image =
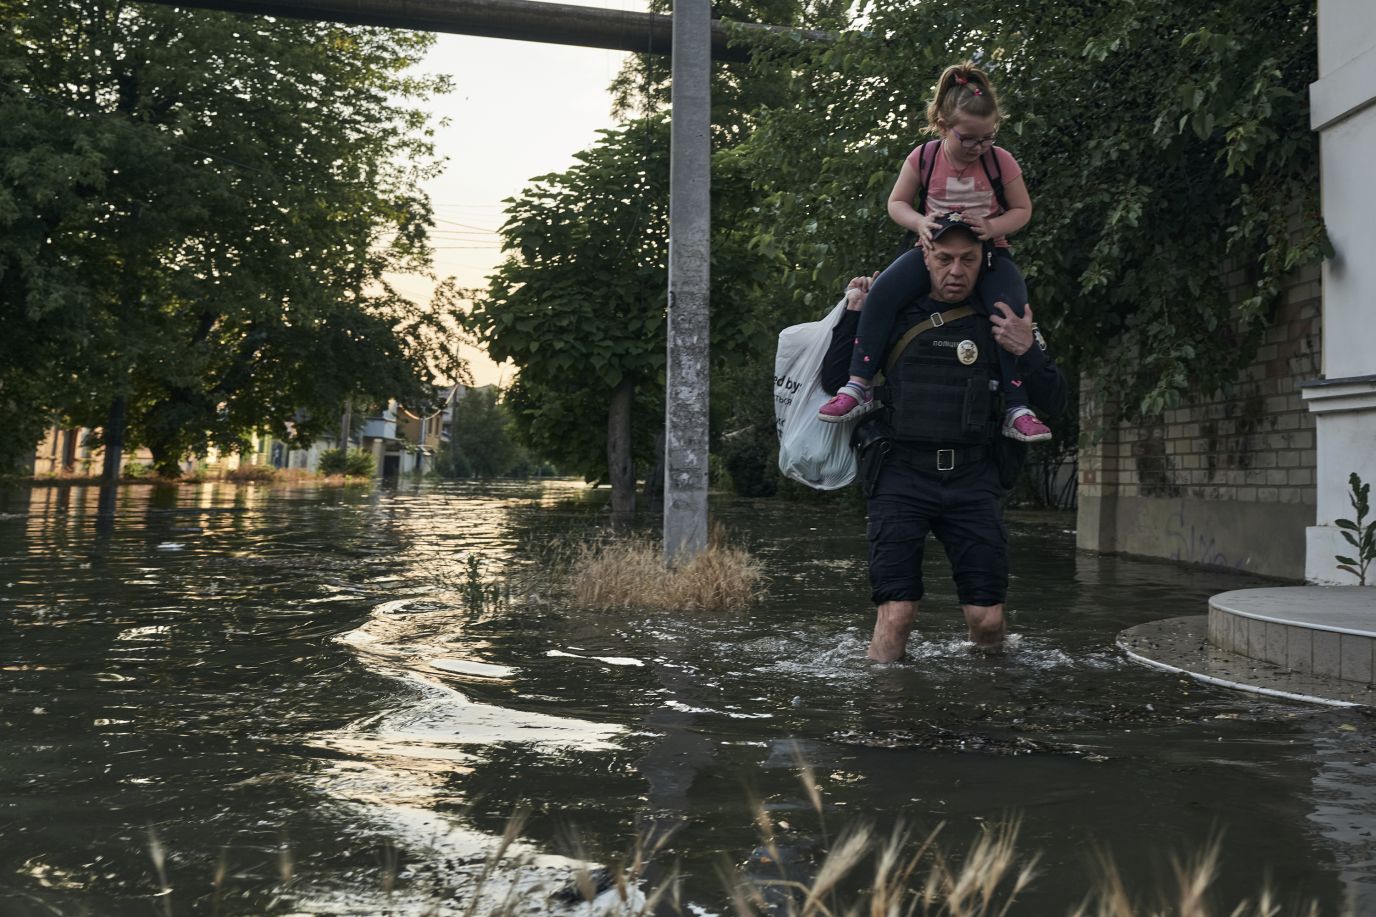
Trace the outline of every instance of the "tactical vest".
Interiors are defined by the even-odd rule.
[[[922,332],[906,346],[887,375],[881,396],[886,404],[886,418],[897,439],[950,446],[988,444],[996,439],[1002,414],[1002,398],[998,391],[999,370],[991,326],[987,315],[974,314]],[[951,307],[927,300],[933,310]]]

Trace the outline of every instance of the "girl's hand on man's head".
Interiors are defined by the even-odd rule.
[[[918,214],[915,230],[924,249],[930,246],[932,233],[935,227],[935,217],[924,214]]]

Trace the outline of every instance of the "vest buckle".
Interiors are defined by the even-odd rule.
[[[955,466],[955,449],[938,449],[936,455],[937,471],[952,471]]]
[[[933,328],[944,326],[944,319],[940,313],[932,313],[929,319]]]

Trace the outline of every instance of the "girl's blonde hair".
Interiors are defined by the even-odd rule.
[[[927,121],[926,132],[939,135],[941,121],[950,126],[961,113],[977,117],[1001,117],[996,93],[987,75],[969,59],[948,67],[943,71],[937,83],[935,94],[926,109]]]

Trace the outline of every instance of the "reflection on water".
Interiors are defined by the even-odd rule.
[[[1251,584],[1246,577],[1076,554],[1066,517],[1016,517],[1010,651],[994,658],[969,654],[941,552],[930,552],[929,589],[907,663],[874,667],[863,661],[869,622],[859,510],[720,499],[713,510],[763,561],[772,583],[768,601],[746,615],[676,617],[645,612],[575,613],[556,604],[545,567],[561,538],[587,532],[604,520],[603,495],[568,482],[380,490],[207,486],[121,489],[114,528],[97,532],[95,488],[51,487],[0,494],[0,729],[0,914],[146,914],[164,902],[146,849],[151,829],[166,847],[173,913],[465,913],[479,883],[490,902],[508,895],[551,909],[578,869],[616,862],[638,831],[675,827],[663,857],[681,863],[685,900],[713,914],[729,910],[717,871],[723,860],[754,874],[778,868],[806,877],[838,826],[854,819],[946,826],[943,838],[957,849],[989,821],[1020,812],[1025,849],[1043,851],[1043,875],[1024,901],[1024,913],[1064,912],[1083,897],[1095,846],[1112,851],[1133,887],[1150,891],[1168,877],[1170,855],[1195,851],[1216,827],[1224,833],[1223,899],[1254,895],[1264,873],[1290,897],[1314,897],[1333,911],[1349,892],[1370,903],[1376,864],[1372,729],[1365,713],[1280,704],[1188,682],[1127,663],[1112,646],[1119,629],[1158,617],[1201,611],[1208,594]],[[755,801],[787,825],[778,840],[790,863],[765,865],[756,852]],[[486,864],[518,807],[529,813],[503,867],[488,877]],[[797,775],[801,764],[814,770],[825,802],[826,834]]]

